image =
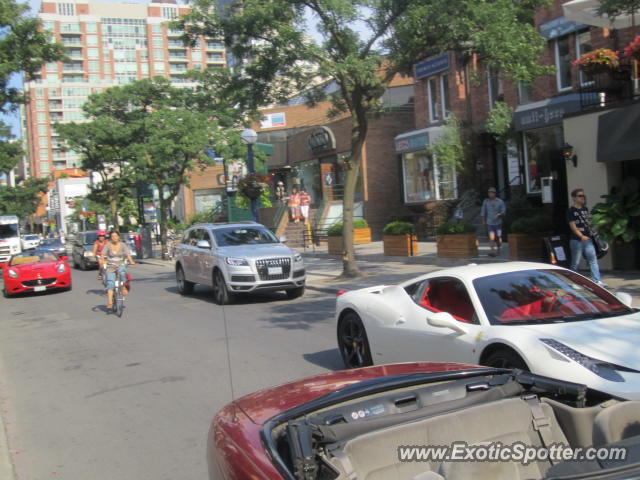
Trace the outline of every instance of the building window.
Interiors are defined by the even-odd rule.
[[[502,81],[498,70],[490,67],[487,72],[488,78],[489,104],[490,108],[493,109],[497,101],[503,101],[504,94]]]
[[[533,102],[532,101],[532,91],[531,84],[526,83],[522,82],[518,82],[518,104],[521,105]]]
[[[154,71],[157,72],[164,72],[165,68],[165,66],[164,62],[154,62]]]
[[[572,85],[572,74],[571,70],[572,66],[572,60],[570,55],[569,42],[569,37],[562,37],[557,39],[555,51],[556,56],[557,78],[557,86],[559,91],[571,89]]]
[[[50,163],[47,161],[41,161],[40,164],[40,171],[43,173],[48,173],[50,170]]]
[[[92,47],[97,47],[98,45],[98,37],[95,35],[87,35],[86,38],[86,42],[87,46]]]
[[[97,48],[88,48],[87,51],[87,58],[92,59],[99,59],[99,49]]]
[[[442,111],[443,118],[447,119],[451,117],[450,108],[450,95],[449,78],[449,74],[444,74],[440,76],[441,86]]]
[[[404,199],[405,203],[417,203],[432,200],[443,200],[456,198],[457,194],[456,174],[455,167],[447,168],[439,168],[436,160],[424,151],[403,154],[402,166],[403,170],[404,192]]]
[[[142,74],[149,74],[149,64],[147,63],[142,63],[140,66],[140,70]]]
[[[49,159],[49,153],[48,149],[41,149],[39,153],[41,159]]]
[[[40,88],[36,88],[35,90],[35,94],[36,98],[44,98],[44,89]]]
[[[162,16],[165,18],[169,19],[173,19],[177,18],[178,14],[177,8],[175,7],[162,7]]]
[[[213,189],[206,189],[202,190],[194,190],[194,208],[196,213],[211,210],[217,206],[222,202],[222,194],[221,190]]]
[[[39,137],[39,146],[42,148],[48,148],[48,138],[43,136],[44,137]]]
[[[47,73],[57,73],[58,69],[57,64],[57,62],[49,62],[48,64],[47,62],[45,68]]]
[[[79,33],[81,32],[79,23],[61,23],[60,27],[60,31],[64,33]]]
[[[162,37],[153,37],[152,42],[153,47],[163,47],[164,45],[164,38]]]
[[[44,100],[37,100],[36,102],[36,106],[37,110],[42,111],[46,110],[45,109],[45,104]]]
[[[440,119],[437,98],[438,83],[436,77],[432,77],[428,79],[427,87],[428,93],[429,109],[430,121],[435,122]]]
[[[203,64],[199,62],[193,62],[193,70],[201,71],[203,68]]]
[[[46,114],[44,113],[37,113],[37,122],[40,123],[46,123]]]
[[[75,15],[75,5],[72,3],[58,3],[57,6],[57,10],[58,14],[63,15],[71,16]]]
[[[576,58],[580,58],[584,54],[593,50],[591,39],[591,35],[590,31],[584,31],[576,35]],[[593,82],[586,78],[586,75],[580,71],[579,74],[579,80],[581,85],[586,85]]]
[[[86,24],[85,22],[85,29],[86,33],[97,33],[98,31],[98,25],[95,23],[91,22],[87,22]]]
[[[160,49],[154,49],[153,51],[153,55],[155,59],[163,59],[164,57],[164,51]]]
[[[53,32],[55,29],[55,22],[53,21],[44,21],[42,22],[44,30],[51,32]]]
[[[48,132],[47,127],[46,125],[38,125],[37,127],[37,131],[39,135],[46,136]]]
[[[88,64],[89,72],[99,72],[100,70],[100,62],[98,61],[89,61]]]
[[[160,24],[154,24],[151,26],[151,30],[153,34],[162,34],[163,32],[162,25]]]

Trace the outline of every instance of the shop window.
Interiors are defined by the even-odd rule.
[[[524,150],[526,165],[525,172],[527,193],[541,193],[541,177],[549,175],[551,171],[551,166],[555,156],[557,156],[562,144],[563,134],[561,126],[530,130],[523,133]]]
[[[205,211],[209,211],[219,205],[222,201],[222,194],[220,190],[214,189],[205,189],[201,190],[194,190],[194,204],[195,212],[197,213]]]
[[[561,37],[556,40],[556,45],[555,52],[556,56],[557,80],[557,87],[559,91],[571,89],[572,85],[572,59],[570,55],[569,41],[569,37]]]
[[[405,203],[419,203],[424,201],[453,199],[457,197],[457,190],[456,171],[454,166],[448,167],[440,167],[436,159],[424,151],[403,154],[402,168],[403,166],[404,199]]]
[[[593,50],[591,39],[591,35],[590,31],[584,31],[576,35],[576,58],[580,58],[584,54]],[[582,86],[587,85],[594,82],[593,81],[589,81],[584,73],[580,71],[579,74],[579,81]]]

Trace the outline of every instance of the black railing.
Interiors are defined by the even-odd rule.
[[[615,105],[636,99],[640,99],[640,92],[634,89],[632,74],[632,67],[629,65],[620,65],[619,69],[592,74],[587,74],[581,73],[581,79],[583,83],[579,90],[581,105],[581,109],[591,109]]]

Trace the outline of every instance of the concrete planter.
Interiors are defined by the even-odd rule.
[[[383,235],[383,241],[384,255],[391,256],[415,256],[418,252],[418,244],[416,235],[404,234],[406,235]]]
[[[472,258],[478,256],[478,241],[475,233],[471,234],[453,234],[439,235],[437,238],[437,256],[444,258]]]
[[[327,236],[328,242],[328,254],[334,254],[341,255],[344,249],[342,236]],[[361,244],[371,243],[371,228],[358,228],[353,230],[354,240],[354,245]]]
[[[543,260],[545,253],[545,249],[542,236],[523,234],[512,234],[514,233],[508,235],[509,254],[509,260],[520,260],[535,261],[539,262]]]

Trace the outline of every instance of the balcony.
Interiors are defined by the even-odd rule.
[[[185,45],[182,41],[170,40],[168,42],[168,49],[173,50],[177,49],[181,50],[185,50],[186,46]]]
[[[48,104],[49,111],[59,111],[63,109],[63,105],[62,101],[56,101],[58,102],[52,101],[51,100]]]
[[[615,106],[635,100],[640,100],[640,91],[633,89],[632,68],[630,65],[621,65],[617,70],[587,75],[585,84],[579,88],[581,106],[582,110],[586,110],[609,106]]]
[[[81,62],[76,62],[72,63],[64,63],[63,66],[63,73],[82,73],[83,71],[83,63]]]
[[[51,99],[60,99],[62,98],[61,91],[58,89],[49,89],[48,94],[48,98]]]
[[[167,29],[167,35],[170,37],[179,37],[183,35],[184,33],[183,31],[179,30],[177,30]]]
[[[185,55],[169,55],[168,60],[170,62],[188,62],[188,57]]]
[[[212,42],[208,41],[207,43],[206,41],[206,49],[207,51],[214,50],[223,50],[225,49],[224,45],[220,42]]]
[[[184,67],[181,66],[179,67],[173,66],[172,65],[169,71],[170,74],[183,74],[187,72],[188,70],[185,65]]]
[[[67,36],[62,36],[60,41],[63,45],[68,46],[82,46],[82,41],[80,36],[78,35],[65,35]]]

